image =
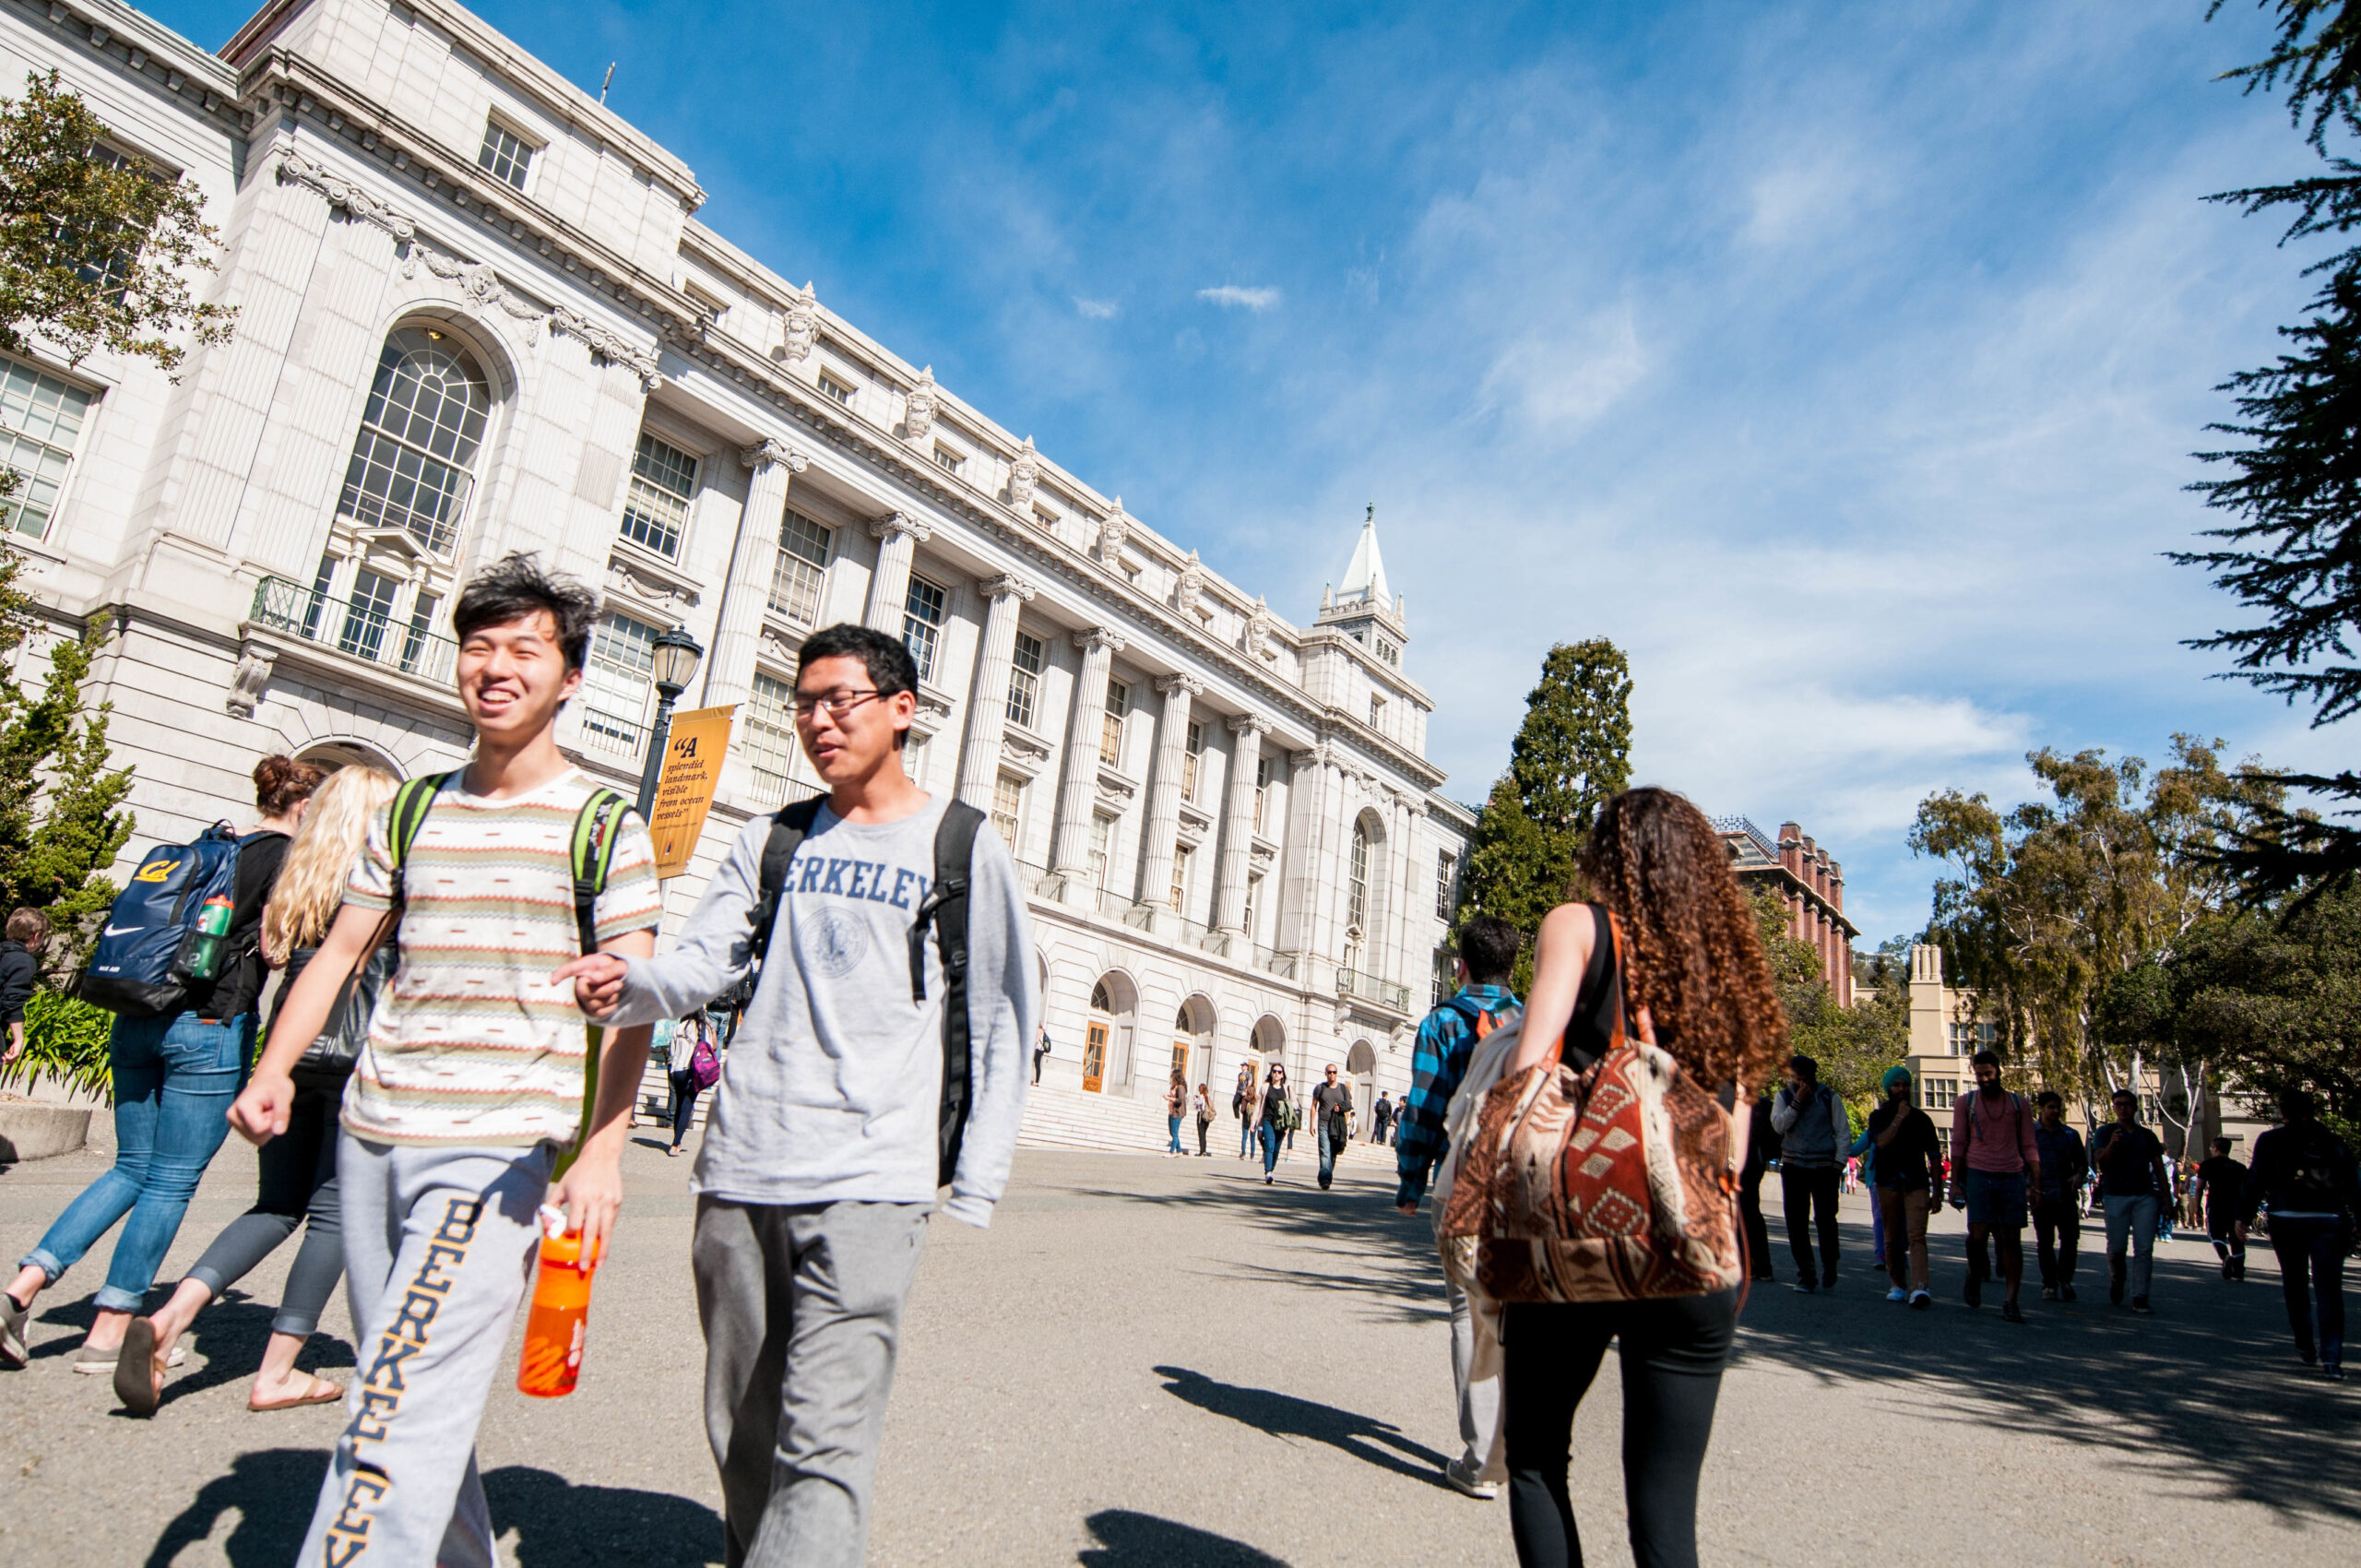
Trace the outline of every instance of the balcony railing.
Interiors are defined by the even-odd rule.
[[[267,576],[258,581],[249,620],[375,665],[437,684],[447,684],[453,677],[457,644],[453,639],[426,631],[422,625],[395,622],[381,608],[364,600],[338,600],[289,580]]]
[[[1406,986],[1396,984],[1352,968],[1339,968],[1336,976],[1337,993],[1341,996],[1355,996],[1406,1014],[1409,1011],[1409,993]]]

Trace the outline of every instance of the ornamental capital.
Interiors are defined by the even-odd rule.
[[[1264,716],[1252,710],[1228,717],[1227,723],[1229,730],[1243,741],[1248,741],[1267,732],[1270,728],[1269,720]]]
[[[932,530],[924,523],[898,511],[884,517],[871,520],[867,526],[870,535],[881,540],[889,542],[896,537],[908,537],[919,543],[929,541]]]
[[[1169,696],[1176,693],[1184,693],[1192,699],[1204,692],[1204,683],[1196,677],[1184,673],[1176,673],[1157,678],[1154,683],[1158,693]]]
[[[783,467],[792,473],[804,472],[807,467],[807,459],[784,443],[773,437],[765,437],[753,445],[742,448],[740,455],[742,465],[759,474],[772,467]]]
[[[1014,598],[1022,602],[1029,602],[1037,592],[1033,586],[1012,574],[1004,574],[978,581],[979,589],[988,599],[996,600],[1006,598]]]
[[[1107,627],[1096,627],[1073,634],[1076,647],[1086,652],[1103,649],[1111,653],[1123,651],[1127,642],[1120,634]]]

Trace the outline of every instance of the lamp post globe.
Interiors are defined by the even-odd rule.
[[[637,806],[644,822],[649,818],[661,775],[662,762],[674,702],[694,678],[704,650],[683,626],[677,624],[653,638],[651,676],[658,701],[645,760]]]

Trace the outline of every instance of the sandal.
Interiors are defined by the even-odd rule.
[[[294,1398],[259,1404],[250,1396],[247,1408],[253,1412],[261,1413],[337,1402],[344,1398],[345,1391],[342,1387],[313,1375],[311,1379],[311,1388],[303,1395]]]
[[[152,1417],[159,1407],[168,1360],[157,1355],[157,1334],[151,1318],[136,1318],[128,1325],[113,1368],[113,1388],[119,1399],[131,1414],[144,1418]]]
[[[121,1351],[93,1351],[86,1348],[78,1352],[70,1368],[74,1372],[86,1375],[113,1375],[119,1363]],[[186,1346],[176,1344],[165,1363],[169,1369],[178,1369],[187,1359]]]

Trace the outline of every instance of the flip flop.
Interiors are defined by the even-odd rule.
[[[340,1401],[344,1396],[345,1389],[314,1375],[312,1379],[314,1391],[296,1398],[263,1404],[256,1403],[250,1397],[248,1407],[250,1411],[259,1413],[276,1411]]]
[[[157,1336],[152,1319],[136,1317],[127,1327],[113,1371],[113,1388],[123,1406],[134,1415],[151,1418],[160,1405],[165,1365],[156,1353]]]

